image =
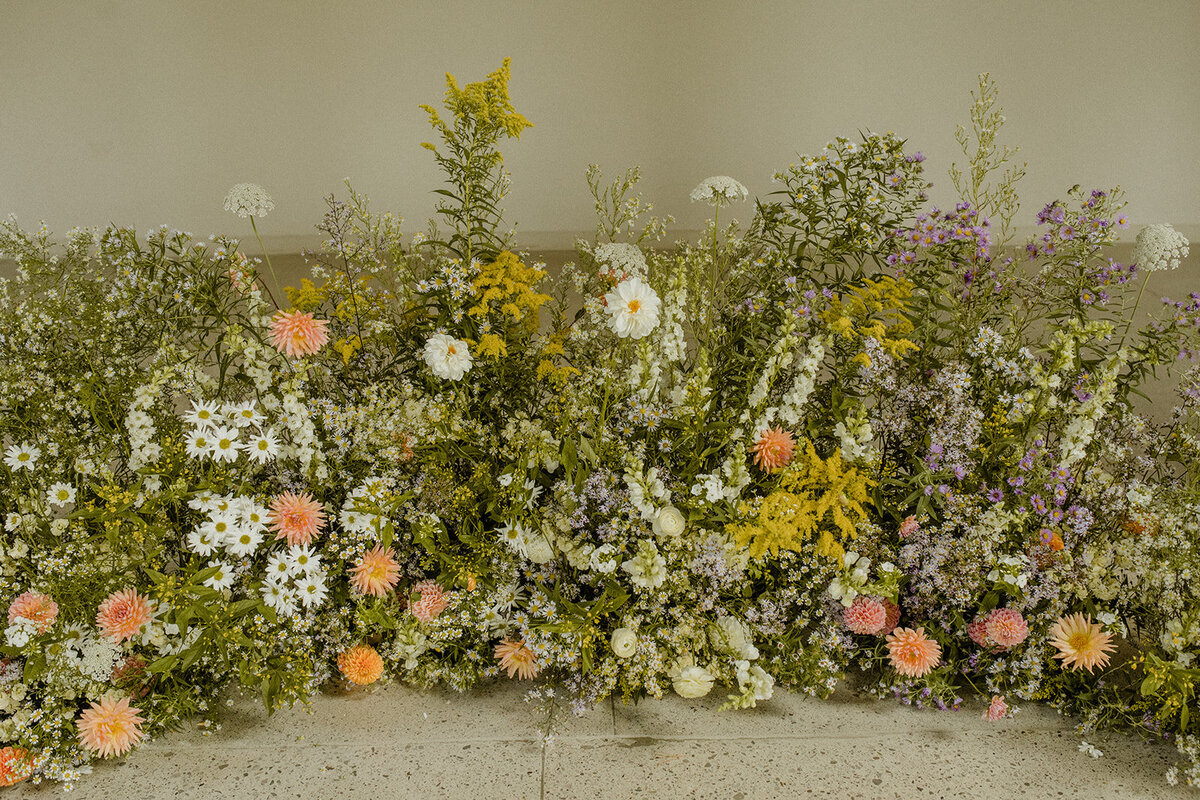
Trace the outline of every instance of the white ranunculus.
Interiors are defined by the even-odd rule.
[[[533,531],[528,534],[526,541],[526,550],[528,558],[533,562],[537,564],[544,564],[551,560],[554,556],[554,550],[547,536],[543,533],[539,531]]]
[[[702,697],[708,694],[712,688],[715,678],[706,668],[698,666],[688,666],[680,670],[673,679],[673,687],[677,694],[687,699],[692,699]]]
[[[650,333],[658,323],[660,314],[661,300],[653,289],[638,278],[631,278],[620,283],[604,297],[609,317],[609,327],[621,338],[641,339]]]
[[[611,639],[612,650],[617,657],[623,659],[631,657],[636,651],[638,639],[636,634],[632,629],[623,627],[614,630]]]
[[[454,381],[460,380],[472,365],[472,358],[467,343],[443,333],[432,335],[423,348],[423,358],[432,371],[437,377]]]
[[[666,506],[659,510],[653,524],[653,532],[660,538],[675,538],[682,534],[686,526],[686,521],[679,509],[673,506]]]

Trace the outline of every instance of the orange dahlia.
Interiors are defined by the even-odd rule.
[[[13,785],[27,779],[32,773],[33,768],[32,759],[28,751],[22,748],[10,746],[0,748],[0,787],[5,787]]]
[[[496,646],[495,653],[501,667],[507,670],[508,678],[518,677],[523,680],[535,678],[539,672],[535,654],[523,641],[506,639]]]
[[[113,593],[100,604],[96,618],[96,623],[102,633],[116,642],[132,639],[152,618],[152,610],[148,599],[140,595],[135,589],[130,588]]]
[[[926,674],[940,663],[940,646],[925,635],[923,628],[916,629],[898,628],[886,637],[891,664],[899,673],[908,677],[920,677]]]
[[[1110,652],[1115,648],[1111,634],[1104,632],[1100,626],[1081,614],[1077,613],[1060,617],[1049,629],[1049,641],[1060,651],[1054,657],[1063,660],[1063,666],[1075,669],[1085,668],[1091,673],[1096,666],[1103,667],[1108,664]]]
[[[352,585],[361,594],[381,597],[397,585],[400,569],[390,549],[385,550],[380,544],[362,555],[356,566],[349,571],[353,574]]]
[[[754,456],[755,464],[764,471],[770,473],[786,467],[792,460],[794,452],[795,440],[792,433],[777,427],[764,430],[759,436],[758,440],[750,449]]]
[[[378,680],[383,672],[383,661],[379,653],[372,647],[368,645],[358,645],[339,654],[337,661],[339,669],[347,680],[354,684],[362,686],[370,685]]]
[[[45,633],[53,624],[58,614],[58,606],[50,596],[32,591],[27,591],[13,600],[8,612],[8,619],[10,624],[14,623],[18,618],[23,619],[33,624],[37,629],[38,633]]]
[[[77,722],[80,743],[86,749],[103,757],[125,755],[145,737],[139,726],[144,720],[140,715],[140,709],[130,706],[129,698],[116,699],[107,697],[82,712]]]
[[[278,350],[293,358],[317,353],[328,342],[327,321],[315,319],[312,313],[295,311],[291,312],[278,311],[272,321],[269,330],[273,346]]]
[[[308,545],[315,535],[321,531],[325,521],[325,516],[322,506],[306,493],[298,495],[292,492],[285,492],[272,501],[268,518],[272,527],[277,533],[276,539],[286,538],[289,545]]]

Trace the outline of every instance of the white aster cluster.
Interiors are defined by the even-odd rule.
[[[160,458],[162,454],[161,445],[154,441],[157,431],[152,417],[149,412],[157,400],[158,388],[153,384],[140,385],[135,391],[133,402],[126,416],[125,423],[130,445],[129,468],[134,471],[142,470]]]
[[[744,201],[748,196],[748,190],[743,184],[729,176],[713,176],[703,180],[692,190],[690,197],[693,202],[705,202],[715,206],[720,206],[736,201]]]
[[[224,209],[242,218],[251,217],[263,218],[274,209],[275,205],[271,197],[261,186],[251,183],[238,183],[230,189],[224,200]]]
[[[261,464],[274,460],[281,451],[280,441],[272,429],[265,427],[265,419],[253,400],[235,404],[219,404],[215,402],[193,400],[191,409],[184,414],[184,422],[190,426],[187,435],[186,450],[189,455],[198,459],[210,458],[220,462],[235,462],[243,453],[251,460]]]
[[[282,398],[282,415],[292,444],[285,455],[297,457],[303,470],[307,470],[315,466],[315,473],[318,480],[327,477],[327,469],[322,458],[322,451],[318,446],[316,429],[309,409],[297,396],[294,392],[288,391]]]
[[[1133,259],[1140,269],[1149,272],[1177,269],[1188,255],[1190,242],[1169,224],[1155,224],[1142,229],[1136,237],[1133,254]]]

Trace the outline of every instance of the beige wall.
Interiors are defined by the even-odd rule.
[[[963,120],[977,73],[989,69],[1000,84],[1009,120],[1008,140],[1022,145],[1031,170],[1024,186],[1027,222],[1040,205],[1073,184],[1125,186],[1135,224],[1170,220],[1200,240],[1200,3],[1196,2],[816,2],[479,2],[115,2],[0,2],[0,212],[15,211],[27,226],[44,217],[57,231],[75,224],[173,225],[203,236],[218,231],[249,235],[220,205],[225,192],[236,181],[255,181],[270,189],[279,207],[262,227],[269,237],[307,236],[323,211],[321,199],[347,176],[379,206],[407,216],[412,231],[430,211],[437,176],[428,153],[417,146],[429,130],[416,104],[441,97],[443,71],[478,80],[511,54],[515,105],[537,124],[508,153],[515,186],[507,207],[533,246],[555,246],[592,222],[582,171],[594,160],[611,172],[641,163],[647,196],[686,229],[700,226],[704,210],[687,202],[695,182],[711,174],[732,174],[758,193],[771,191],[770,174],[797,153],[819,149],[833,134],[892,129],[926,153],[937,199],[946,197],[955,123]]]

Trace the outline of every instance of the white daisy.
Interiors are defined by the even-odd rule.
[[[210,430],[206,428],[196,428],[189,432],[186,447],[186,451],[189,456],[196,458],[202,458],[207,457],[212,448],[214,441]]]
[[[262,596],[265,603],[281,615],[290,615],[295,609],[296,598],[294,592],[289,588],[279,584],[268,583],[262,587]]]
[[[234,498],[230,495],[218,495],[213,498],[212,506],[208,513],[218,513],[236,516],[237,512],[234,506]]]
[[[50,486],[47,493],[47,502],[53,506],[62,507],[74,502],[76,497],[76,490],[72,485],[60,482]]]
[[[310,575],[319,570],[321,565],[319,557],[310,547],[298,545],[288,547],[287,559],[297,573],[302,573],[306,575]]]
[[[261,532],[265,530],[268,524],[267,517],[270,510],[247,495],[236,499],[232,505],[237,517],[240,526],[254,531]]]
[[[239,453],[243,446],[237,439],[238,431],[234,429],[219,427],[212,430],[212,445],[209,452],[214,460],[230,462],[237,459]]]
[[[203,491],[195,497],[188,501],[188,506],[196,511],[207,514],[214,510],[217,499],[217,495],[209,491]]]
[[[533,479],[527,479],[524,483],[524,488],[528,494],[528,498],[525,505],[526,510],[532,510],[537,500],[543,492],[543,488],[536,483]]]
[[[285,554],[277,553],[270,557],[266,569],[266,580],[274,582],[284,582],[290,577],[299,572],[299,567],[295,565],[287,558]]]
[[[211,555],[220,543],[211,531],[204,525],[190,531],[187,537],[187,544],[189,549],[201,556],[207,556]]]
[[[210,521],[202,524],[201,528],[207,531],[212,537],[214,541],[220,544],[229,544],[236,536],[239,528],[237,517],[229,513],[215,512]]]
[[[263,540],[263,534],[258,531],[251,530],[247,528],[239,528],[226,543],[227,552],[240,557],[247,557],[254,553]]]
[[[265,463],[276,458],[280,450],[280,443],[274,431],[269,429],[258,435],[251,437],[250,441],[244,447],[251,458],[260,463]]]
[[[184,421],[193,426],[200,429],[208,429],[217,423],[220,418],[219,405],[215,402],[193,401],[191,410],[184,413]]]
[[[204,584],[216,591],[223,591],[231,587],[234,579],[234,577],[231,567],[223,562],[219,562],[212,566],[216,566],[217,570],[214,574],[204,581]]]
[[[5,453],[5,462],[12,470],[23,469],[32,470],[41,454],[41,450],[29,443],[11,446]]]
[[[241,404],[227,405],[223,408],[224,416],[232,425],[239,429],[249,426],[257,426],[261,420],[261,416],[257,411],[255,401],[249,401]]]
[[[327,590],[324,576],[320,573],[314,573],[296,581],[296,591],[300,602],[308,609],[318,605],[324,601],[327,595]]]

